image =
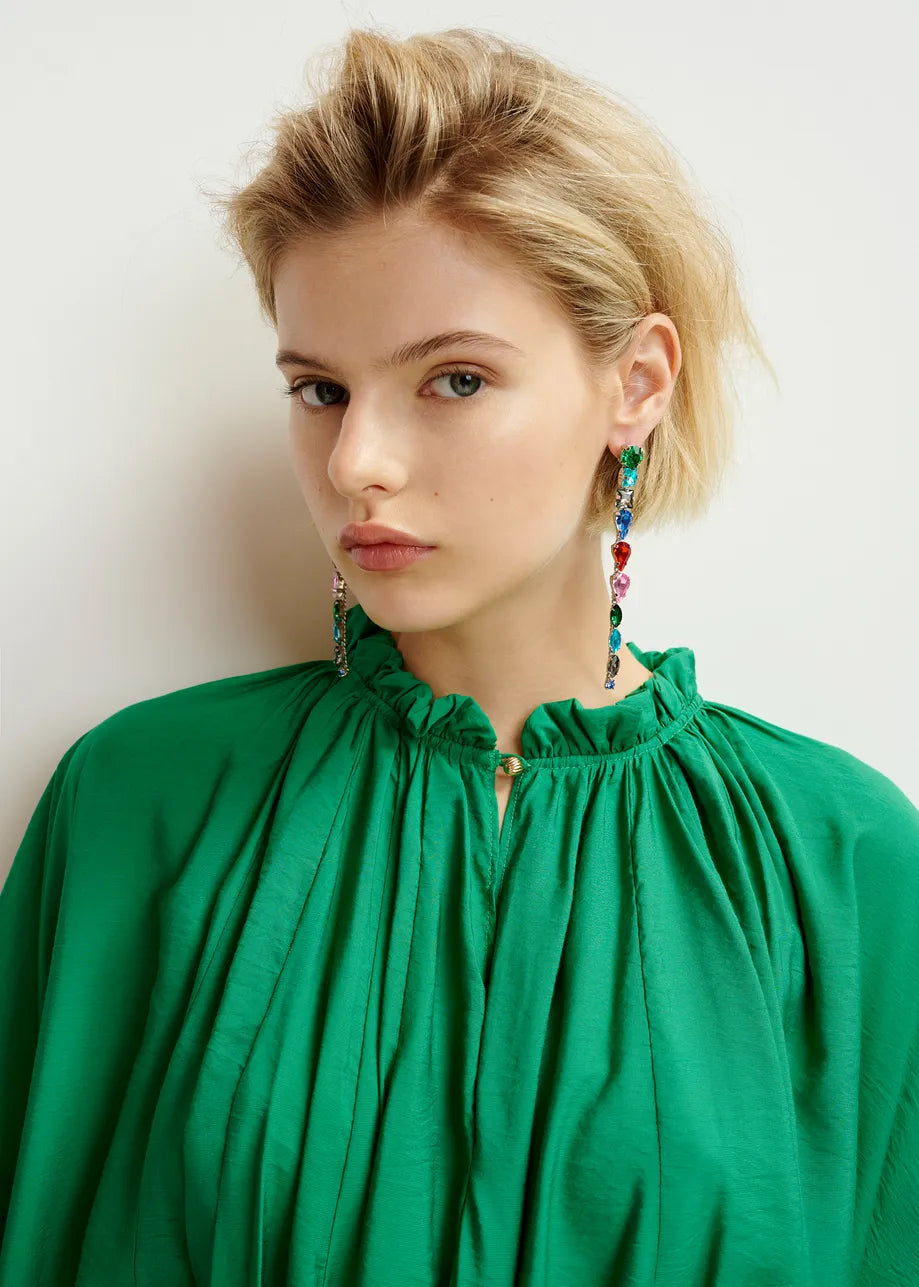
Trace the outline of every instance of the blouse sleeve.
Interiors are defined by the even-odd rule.
[[[856,879],[860,922],[862,1047],[859,1117],[859,1208],[856,1214],[856,1245],[862,1248],[856,1287],[911,1287],[919,1282],[919,811],[898,787],[878,775],[875,794],[857,850]]]
[[[62,899],[75,804],[88,734],[84,733],[63,755],[37,803],[0,892],[0,1067],[3,1076],[0,1097],[0,1281],[6,1282],[8,1245],[6,1236],[11,1212],[11,1198],[30,1107],[30,1094],[40,1059],[43,1014]],[[31,1122],[32,1134],[41,1134],[42,1121]]]

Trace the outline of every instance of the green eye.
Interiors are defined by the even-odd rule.
[[[465,367],[457,365],[445,368],[430,377],[426,385],[450,375],[460,375],[469,376],[481,386],[488,386],[488,381],[477,372]],[[316,377],[308,377],[281,390],[282,396],[291,397],[297,395],[305,388],[316,385],[324,385],[334,388],[343,388],[333,382]],[[319,413],[345,404],[341,402],[330,403],[316,406],[306,403],[300,398],[300,404],[308,413]],[[477,388],[466,394],[458,394],[454,398],[442,397],[442,401],[460,401],[469,400],[478,392]]]

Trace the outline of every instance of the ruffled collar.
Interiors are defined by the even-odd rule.
[[[694,651],[682,645],[664,651],[642,650],[630,640],[626,646],[643,665],[653,672],[650,678],[618,702],[594,708],[583,706],[577,697],[545,702],[532,711],[521,730],[522,757],[538,759],[616,754],[630,751],[644,743],[666,741],[703,703],[696,687]],[[491,753],[496,764],[505,753],[496,747],[496,731],[481,706],[469,695],[450,693],[435,698],[429,684],[407,669],[392,633],[371,620],[358,602],[347,610],[347,647],[349,670],[410,732]]]

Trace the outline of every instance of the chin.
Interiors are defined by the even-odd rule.
[[[434,631],[449,628],[464,620],[468,613],[459,609],[454,595],[447,594],[439,604],[436,596],[432,596],[430,587],[398,585],[393,578],[386,585],[380,580],[368,588],[362,586],[359,594],[353,592],[354,587],[349,582],[349,602],[357,600],[370,620],[395,634]],[[375,575],[368,574],[368,580]]]

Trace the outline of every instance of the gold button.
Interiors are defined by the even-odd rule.
[[[520,758],[514,755],[509,755],[504,757],[501,765],[506,775],[511,776],[516,775],[522,772],[524,766]]]

